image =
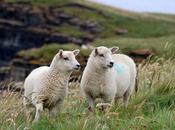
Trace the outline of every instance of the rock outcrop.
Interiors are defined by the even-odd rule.
[[[97,34],[101,32],[103,28],[99,23],[92,21],[86,20],[88,21],[83,21],[78,17],[73,16],[65,12],[64,11],[63,7],[71,7],[75,6],[77,8],[84,8],[88,10],[96,11],[102,15],[104,15],[103,13],[92,8],[75,3],[72,3],[56,7],[34,6],[28,2],[10,3],[0,1],[0,45],[1,43],[0,50],[0,62],[1,60],[0,66],[6,65],[15,55],[19,50],[26,49],[34,47],[40,47],[45,43],[49,44],[50,43],[60,43],[58,44],[74,43],[79,45],[86,44],[93,41]],[[87,33],[82,36],[78,37],[62,34],[56,30],[65,24],[70,25],[80,29]]]
[[[136,63],[141,63],[142,62],[149,57],[153,55],[154,55],[153,51],[149,49],[140,49],[138,50],[134,50],[127,53],[129,56],[133,58]]]

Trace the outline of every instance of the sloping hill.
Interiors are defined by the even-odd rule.
[[[80,39],[81,43],[80,44],[86,43],[90,43],[95,46],[103,44],[109,46],[115,45],[119,45],[123,49],[128,51],[132,49],[143,49],[146,47],[152,49],[155,53],[162,54],[160,50],[163,50],[166,43],[172,44],[174,49],[174,40],[173,38],[175,34],[175,25],[174,16],[169,15],[157,14],[135,13],[102,5],[95,3],[87,1],[81,0],[71,1],[73,0],[60,1],[54,0],[48,1],[50,0],[36,0],[38,1],[31,0],[30,5],[36,8],[46,8],[53,9],[59,12],[59,11],[63,13],[61,16],[65,18],[62,24],[54,25],[54,30],[60,34],[73,37]],[[134,44],[135,40],[136,41],[141,41],[136,44]],[[133,43],[133,46],[127,44],[129,43]],[[144,45],[146,40],[147,46]],[[53,43],[61,43],[56,41]],[[52,16],[54,14],[48,14]],[[137,40],[138,38],[143,40]],[[116,41],[120,43],[117,44]],[[110,44],[108,45],[109,40]],[[43,43],[49,43],[45,42]]]
[[[174,48],[175,50],[175,27],[174,16],[171,16],[159,14],[153,14],[135,13],[110,7],[87,1],[83,0],[66,0],[62,1],[58,0],[29,0],[27,1],[11,0],[0,1],[0,34],[0,41],[2,45],[0,48],[0,66],[6,65],[15,57],[37,64],[48,64],[51,60],[54,54],[61,48],[69,49],[80,48],[84,44],[89,44],[93,46],[105,45],[106,46],[119,46],[121,51],[128,54],[131,51],[137,49],[147,49],[159,56],[175,57]],[[91,50],[80,49],[82,53],[81,57],[86,58]]]
[[[41,121],[36,124],[30,124],[26,126],[24,113],[24,108],[22,105],[22,98],[21,94],[14,92],[4,91],[4,89],[13,89],[13,87],[21,86],[23,88],[22,84],[16,84],[10,81],[10,84],[4,84],[0,81],[0,118],[0,129],[4,130],[9,129],[56,130],[95,130],[113,130],[117,129],[122,130],[163,130],[161,129],[172,130],[175,128],[175,66],[175,29],[174,16],[151,14],[139,14],[112,8],[86,1],[80,0],[30,0],[30,2],[15,2],[18,0],[5,0],[13,3],[8,3],[4,2],[0,3],[0,41],[3,48],[0,52],[0,59],[3,61],[12,56],[8,61],[17,53],[16,58],[10,68],[0,68],[0,79],[5,77],[4,73],[10,69],[11,78],[23,79],[33,69],[43,64],[47,65],[50,61],[55,53],[61,48],[68,50],[75,48],[81,48],[81,53],[77,59],[82,60],[86,59],[91,50],[79,47],[85,40],[87,45],[98,46],[102,45],[109,46],[119,46],[122,52],[127,53],[136,49],[147,49],[153,51],[156,56],[162,57],[141,65],[138,69],[138,92],[133,94],[127,109],[124,108],[122,102],[119,101],[118,104],[114,105],[104,113],[96,107],[94,114],[87,113],[87,102],[82,96],[78,82],[74,83],[70,83],[70,87],[68,95],[64,102],[64,106],[60,113],[50,118],[46,110],[42,115]],[[29,50],[23,50],[22,46],[27,48],[24,48]],[[69,40],[60,42],[64,39]],[[16,37],[17,34],[21,36]],[[48,40],[52,38],[54,40]]]

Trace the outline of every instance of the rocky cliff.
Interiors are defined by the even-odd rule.
[[[118,28],[116,31],[116,23],[112,16],[106,14],[102,11],[88,6],[73,2],[55,6],[39,6],[33,5],[29,2],[19,2],[11,3],[0,1],[0,64],[0,81],[8,79],[8,80],[23,81],[30,71],[39,66],[44,65],[48,65],[49,63],[44,64],[37,62],[30,62],[30,60],[23,57],[19,57],[16,55],[18,51],[33,48],[38,48],[46,44],[50,44],[54,43],[61,44],[65,44],[72,43],[80,46],[83,44],[87,44],[98,38],[104,37],[103,32],[105,32],[105,36],[107,35],[109,36],[124,35],[128,33],[127,29]],[[140,62],[151,54],[151,52],[142,50],[140,51],[128,52],[128,54],[134,58],[137,57],[135,60]],[[82,54],[78,59],[80,60],[81,64],[85,65],[88,57]],[[73,74],[73,78],[69,79],[72,81],[77,79],[76,75],[80,75],[81,71],[80,72]],[[31,59],[34,61],[38,61],[37,57],[36,59]],[[75,11],[72,14],[72,8]],[[120,20],[116,22],[120,23]],[[77,13],[82,13],[80,15]],[[86,19],[84,18],[86,15]],[[6,66],[8,67],[1,67]],[[123,17],[120,18],[123,19]]]
[[[79,18],[71,15],[64,12],[63,7],[70,8],[68,7],[84,8],[87,10],[97,11],[95,9],[88,7],[75,3],[71,3],[56,7],[49,7],[33,6],[28,2],[20,2],[14,3],[0,2],[0,45],[1,43],[0,50],[0,66],[7,64],[9,60],[11,60],[19,50],[26,49],[34,47],[39,47],[46,43],[48,44],[53,43],[65,44],[68,43],[74,43],[80,45],[93,41],[94,37],[96,37],[98,33],[102,31],[102,26],[96,22],[87,20],[88,21],[83,21]],[[60,33],[58,28],[66,25],[64,24],[73,26],[87,33],[84,35],[78,36],[72,36]],[[103,16],[102,12],[96,12],[102,14]]]

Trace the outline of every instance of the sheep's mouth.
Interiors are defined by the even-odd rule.
[[[106,65],[110,68],[112,68],[114,66],[112,65]]]
[[[77,67],[72,69],[76,70],[79,70],[81,68],[79,67]]]

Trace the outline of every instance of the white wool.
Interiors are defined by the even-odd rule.
[[[50,66],[51,67],[46,66],[40,67],[32,71],[26,79],[24,83],[24,104],[27,108],[27,105],[32,104],[36,107],[36,111],[35,120],[33,121],[38,121],[40,116],[40,111],[44,110],[42,109],[44,108],[48,108],[50,112],[55,112],[52,114],[56,114],[57,109],[61,106],[64,99],[67,94],[68,88],[68,84],[69,78],[73,69],[77,69],[77,65],[79,65],[79,64],[75,58],[75,55],[79,54],[79,49],[72,52],[70,51],[63,51],[61,50],[54,58]],[[68,61],[64,59],[65,57],[69,59]]]
[[[25,92],[24,95],[28,99],[35,105],[37,100],[36,99],[36,98],[40,98],[41,102],[46,99],[48,100],[50,104],[47,105],[51,105],[51,103],[56,103],[58,99],[63,100],[66,95],[68,86],[68,81],[70,74],[71,73],[57,72],[56,70],[56,72],[49,67],[45,66],[42,67],[40,67],[31,72],[31,73],[26,79],[24,85]],[[48,107],[50,106],[45,106]]]
[[[123,73],[121,74],[117,74],[115,69],[113,68],[112,70],[116,80],[117,91],[116,96],[119,97],[123,96],[123,95],[126,91],[127,90],[129,89],[131,91],[130,93],[131,95],[135,87],[136,75],[137,71],[136,73],[136,65],[133,60],[129,57],[123,54],[114,54],[112,57],[115,63],[115,64],[119,64],[123,66],[124,67],[123,69]]]
[[[97,98],[101,98],[103,99],[105,103],[110,103],[116,99],[116,100],[121,97],[125,97],[128,99],[124,99],[125,104],[127,107],[127,102],[129,97],[132,93],[135,85],[136,71],[136,66],[133,60],[127,56],[122,54],[112,54],[108,48],[104,47],[97,47],[99,55],[104,53],[104,58],[100,58],[97,54],[97,56],[93,55],[95,54],[95,50],[94,49],[90,56],[87,65],[84,70],[81,82],[81,87],[87,98],[89,103],[89,107],[94,108],[94,100]],[[117,71],[115,67],[110,68],[106,68],[105,65],[106,65],[110,62],[114,62],[114,65],[118,65],[122,66],[122,70],[118,70],[123,72],[120,73],[118,72]],[[126,96],[126,92],[128,93]]]

